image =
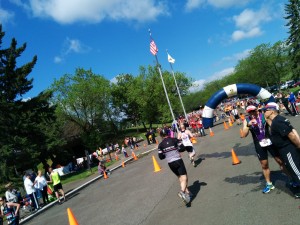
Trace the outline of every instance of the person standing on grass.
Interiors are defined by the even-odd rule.
[[[30,173],[26,173],[24,182],[24,186],[27,194],[30,198],[33,204],[35,209],[37,210],[39,207],[37,200],[36,191],[34,187],[34,185],[30,178],[31,178],[31,174]]]
[[[285,93],[284,91],[283,96],[281,100],[283,105],[287,111],[291,116],[295,116],[291,110],[290,111],[289,104],[289,97],[290,97],[288,93],[286,91]]]
[[[121,150],[124,155],[125,158],[129,157],[128,156],[127,152],[125,148],[124,144],[122,144],[122,150]]]
[[[47,191],[47,181],[43,175],[42,176],[42,172],[40,169],[38,172],[37,178],[36,176],[35,181],[34,183],[36,187],[42,194],[43,201],[44,205],[48,204],[49,202]]]
[[[188,189],[187,184],[188,186],[188,178],[187,173],[184,162],[183,161],[180,154],[181,151],[185,151],[185,147],[182,145],[181,149],[179,146],[178,139],[169,137],[165,130],[163,128],[160,132],[160,135],[163,139],[161,143],[159,143],[158,148],[158,156],[161,160],[166,159],[171,170],[178,178],[179,180],[181,190],[178,194],[179,197],[187,204],[189,203],[192,196]]]
[[[298,116],[299,114],[298,110],[297,109],[296,102],[296,98],[293,92],[290,92],[289,98],[288,100],[290,103],[293,113],[294,116]]]
[[[7,188],[7,191],[5,192],[5,196],[8,202],[16,202],[14,203],[18,202],[18,196],[13,192],[12,187],[12,183],[9,183],[5,185],[5,188]]]

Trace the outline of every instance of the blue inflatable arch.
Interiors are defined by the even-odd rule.
[[[220,90],[213,94],[207,102],[203,110],[203,115],[202,113],[203,120],[203,124],[204,128],[214,127],[213,126],[213,113],[216,108],[221,102],[223,100],[230,97],[234,96],[238,94],[250,94],[257,97],[258,98],[262,101],[266,103],[271,102],[275,102],[275,99],[270,92],[263,88],[253,84],[243,83],[239,83],[241,84],[235,84],[229,85]]]

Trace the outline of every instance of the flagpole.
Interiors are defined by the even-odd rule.
[[[175,118],[172,108],[167,92],[164,81],[161,70],[157,55],[158,54],[153,55],[155,56],[157,67],[159,71],[160,76],[162,81],[163,86],[166,97],[170,110],[173,120],[173,122],[176,121]],[[152,40],[151,32],[149,28],[150,39],[151,38]],[[177,125],[176,124],[177,135],[179,132]]]
[[[187,123],[189,121],[187,116],[183,102],[181,96],[177,83],[174,72],[172,65],[172,64],[173,63],[169,62],[171,69],[172,73],[175,83],[177,90],[177,94],[178,92],[179,97],[183,110]],[[166,49],[167,54],[169,54],[167,50]]]

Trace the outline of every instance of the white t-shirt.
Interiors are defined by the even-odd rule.
[[[18,199],[16,195],[9,190],[8,189],[5,193],[6,198],[8,202],[17,202]]]
[[[31,180],[27,177],[26,177],[24,181],[24,186],[27,194],[29,195],[33,193],[34,191],[35,193],[35,187],[34,189],[33,184]]]
[[[36,181],[35,188],[40,189],[38,190],[43,190],[43,187],[47,186],[47,182],[44,176],[37,176],[35,180]]]
[[[185,146],[193,146],[190,140],[190,138],[188,134],[186,134],[185,130],[184,132],[180,131],[181,133],[182,144]]]

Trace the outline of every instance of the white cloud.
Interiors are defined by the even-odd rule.
[[[117,84],[117,79],[118,78],[114,77],[110,80],[110,84],[111,83]]]
[[[193,82],[192,85],[193,86],[189,88],[189,91],[192,92],[196,92],[202,90],[204,86],[204,83],[207,81],[203,79],[202,80],[198,80]]]
[[[223,61],[233,61],[235,62],[243,59],[248,57],[250,53],[251,49],[247,49],[242,52],[236,53],[231,56],[224,57],[222,60]]]
[[[190,11],[201,6],[204,2],[205,4],[205,0],[187,0],[187,2],[185,6],[185,9],[188,11]]]
[[[247,3],[251,1],[252,0],[207,0],[208,3],[213,6],[219,8],[225,8],[237,6],[243,6],[247,4]]]
[[[14,18],[14,13],[8,11],[1,8],[0,9],[0,24],[4,24],[10,21]]]
[[[41,0],[29,0],[29,2],[26,6],[22,5],[23,8],[29,8],[32,14],[37,17],[50,18],[59,23],[64,24],[69,24],[77,22],[98,23],[105,19],[119,21],[133,21],[142,22],[154,20],[161,15],[168,14],[168,10],[164,1],[148,0],[109,0],[105,1],[93,0],[47,0],[49,1]],[[21,0],[13,0],[17,4]]]
[[[240,30],[234,31],[232,35],[232,39],[233,41],[237,41],[248,38],[259,36],[263,33],[260,29],[259,27],[256,27],[248,31],[244,31]]]
[[[225,76],[233,73],[234,71],[234,67],[228,67],[230,68],[226,68],[220,71],[216,72],[211,76],[209,76],[211,77],[207,80],[210,81],[214,80],[219,79]]]
[[[217,8],[226,8],[230,7],[243,6],[252,0],[187,0],[185,7],[186,10],[189,11],[200,7],[203,5],[210,5]]]
[[[233,32],[231,36],[233,41],[239,41],[243,39],[250,38],[262,35],[264,33],[261,29],[261,25],[266,22],[270,21],[272,19],[270,15],[269,11],[266,7],[262,7],[260,10],[256,11],[250,10],[252,9],[246,9],[242,11],[239,15],[233,16],[233,21],[235,22],[235,26],[239,29]]]
[[[63,60],[61,57],[57,56],[54,57],[54,62],[57,63],[61,63]]]
[[[76,53],[85,53],[89,51],[90,51],[91,48],[82,43],[80,40],[76,39],[71,39],[67,37],[63,45],[62,50],[59,56],[55,56],[54,61],[56,63],[61,63],[69,54]]]
[[[205,79],[198,80],[193,82],[193,86],[189,88],[190,93],[191,92],[194,92],[199,91],[203,89],[205,83],[208,82],[218,79],[219,79],[225,76],[233,73],[234,71],[234,67],[229,67],[231,68],[226,68],[222,70],[215,73],[208,78],[209,79],[203,80]]]
[[[26,97],[28,98],[22,98],[21,100],[22,102],[26,102],[31,100],[31,97]]]
[[[267,9],[265,8],[263,8],[258,11],[254,11],[249,9],[245,9],[242,13],[238,15],[233,17],[234,22],[235,20],[236,27],[243,29],[252,29],[261,25],[262,22],[266,22],[271,20],[271,18]]]

